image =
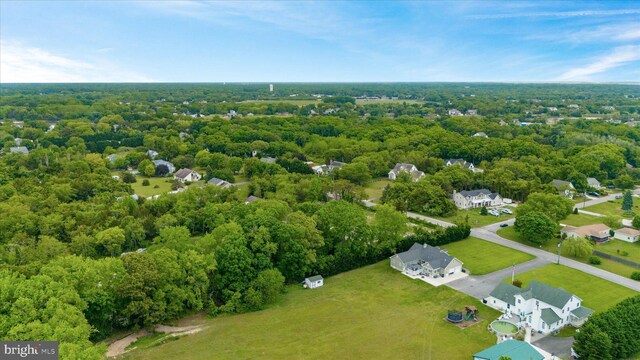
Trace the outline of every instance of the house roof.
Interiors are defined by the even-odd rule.
[[[397,173],[401,171],[405,171],[409,172],[415,165],[407,163],[396,163],[395,167],[391,170]]]
[[[601,236],[603,232],[608,234],[610,229],[607,225],[603,224],[593,224],[591,225],[587,225],[579,227],[570,226],[566,226],[561,229],[561,232],[574,232],[582,236]]]
[[[553,324],[557,322],[562,319],[555,313],[555,311],[550,308],[546,308],[541,310],[541,318],[545,323],[549,325]]]
[[[594,186],[600,186],[600,182],[597,179],[590,177],[587,178],[588,185],[593,187]]]
[[[467,197],[472,196],[470,197],[481,195],[479,194],[492,195],[492,193],[490,190],[486,189],[477,189],[479,190],[474,190],[466,191],[464,190],[459,192],[463,197]]]
[[[572,183],[571,182],[555,179],[553,181],[552,179],[552,184],[556,187],[568,187],[572,188],[574,187]]]
[[[476,359],[497,360],[502,356],[505,356],[514,359],[541,360],[544,360],[544,356],[537,351],[532,345],[524,341],[512,340],[507,340],[500,343],[473,355]]]
[[[473,167],[473,163],[467,161],[461,158],[456,158],[458,159],[448,159],[444,162],[447,164],[454,165],[460,165],[467,168],[471,168]]]
[[[251,203],[258,200],[262,200],[260,198],[253,195],[252,195],[248,197],[247,197],[245,201],[245,203]]]
[[[11,147],[10,150],[11,154],[12,153],[29,154],[29,151],[27,147],[23,146],[19,146],[15,147]]]
[[[224,180],[217,178],[211,178],[207,183],[222,187],[226,187],[226,186],[230,185],[230,183]]]
[[[314,275],[316,276],[312,276],[305,279],[305,280],[309,280],[309,281],[313,282],[321,280],[323,280],[323,277],[320,275]]]
[[[152,160],[152,162],[156,167],[160,165],[165,165],[169,167],[173,167],[174,166],[171,162],[164,160]]]
[[[184,169],[181,169],[176,172],[175,171],[174,177],[182,178],[183,179],[193,173],[197,173],[195,171],[187,168],[182,168]]]
[[[580,319],[582,319],[587,317],[593,313],[594,311],[588,308],[581,306],[571,311],[571,313]]]
[[[622,228],[615,230],[615,233],[621,233],[632,236],[636,236],[640,235],[640,231],[635,229],[624,227],[626,228]]]
[[[522,292],[522,289],[510,284],[501,282],[490,294],[490,296],[498,299],[515,306],[515,298],[514,296]]]
[[[265,163],[274,163],[278,160],[276,158],[268,157],[264,157],[259,160]]]
[[[404,263],[412,262],[421,260],[429,264],[433,269],[444,268],[450,264],[455,258],[449,255],[438,247],[433,247],[427,244],[414,243],[412,247],[407,251],[395,255]]]

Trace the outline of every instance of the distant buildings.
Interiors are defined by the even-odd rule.
[[[269,92],[273,92],[274,91],[274,87],[273,84],[269,84]]]
[[[449,159],[445,160],[445,166],[452,166],[456,165],[461,167],[466,168],[474,172],[483,172],[484,170],[477,168],[475,168],[474,164],[465,160],[461,158],[457,158],[459,159]],[[485,134],[483,133],[478,133],[481,134]]]
[[[268,157],[264,157],[260,159],[261,162],[266,163],[276,163],[277,159],[276,158]]]
[[[10,153],[14,153],[28,155],[29,153],[29,151],[27,147],[23,146],[17,146],[15,147],[10,147]]]
[[[473,135],[475,137],[479,137],[488,138],[488,135],[486,133],[482,132],[478,132]]]
[[[232,186],[232,184],[224,180],[217,178],[212,178],[206,183],[209,184],[214,185],[223,188],[227,188]]]
[[[463,116],[463,113],[456,109],[451,109],[449,110],[448,111],[448,115],[451,116]]]
[[[193,170],[186,168],[184,168],[179,170],[174,174],[173,178],[176,180],[180,181],[181,183],[198,181],[200,180],[202,176],[197,172]]]
[[[312,168],[317,175],[326,175],[330,174],[333,170],[338,169],[344,165],[346,164],[338,161],[330,160],[329,164],[325,165],[317,165],[312,167]]]
[[[477,110],[473,109],[469,109],[468,111],[467,109],[466,115],[473,116],[477,116],[478,114]]]
[[[153,150],[147,150],[146,154],[153,160],[154,159],[159,155],[159,153]]]

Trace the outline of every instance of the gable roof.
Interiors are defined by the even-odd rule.
[[[305,279],[305,280],[309,280],[309,281],[313,282],[321,280],[323,280],[323,277],[320,275],[314,275],[316,276],[312,276]]]
[[[217,178],[211,178],[207,183],[222,187],[226,187],[231,185],[230,183],[224,180]]]
[[[552,181],[553,186],[557,187],[567,187],[574,188],[573,184],[571,182],[555,179]]]
[[[629,228],[622,228],[615,230],[615,233],[621,233],[632,236],[636,236],[640,235],[640,231],[635,229]]]
[[[557,322],[562,319],[550,308],[546,308],[541,310],[541,318],[545,323],[549,325],[553,324]]]
[[[479,190],[462,191],[458,192],[464,197],[465,197],[472,196],[470,197],[481,195],[479,194],[491,195],[493,194],[490,190],[486,189],[477,189]],[[496,195],[498,194],[496,193],[495,193]]]
[[[534,280],[531,282],[522,295],[526,300],[528,296],[544,302],[558,308],[563,308],[573,295],[561,288],[556,288]]]
[[[459,165],[470,169],[474,167],[473,163],[467,161],[461,158],[456,158],[458,159],[447,159],[445,162],[445,164],[454,165]]]
[[[589,186],[596,187],[601,185],[599,181],[597,179],[590,177],[588,177],[587,180]]]
[[[434,247],[427,244],[414,243],[412,247],[407,251],[395,255],[404,263],[412,262],[421,260],[429,264],[433,269],[444,268],[450,264],[455,258],[449,255],[438,247]]]
[[[27,147],[23,146],[19,146],[15,147],[10,147],[10,152],[12,153],[29,154],[29,151]]]
[[[490,294],[490,296],[496,298],[514,306],[515,306],[515,295],[516,295],[522,292],[522,289],[515,286],[507,283],[501,282]]]
[[[594,311],[588,308],[581,306],[571,311],[571,313],[580,319],[586,318],[587,317],[593,313]]]
[[[176,172],[175,171],[174,177],[177,177],[183,179],[190,175],[191,174],[196,173],[195,171],[187,168],[182,168],[184,169],[181,169]]]
[[[253,195],[252,195],[250,196],[245,199],[245,203],[251,203],[262,199]]]
[[[500,343],[473,355],[476,358],[486,360],[498,360],[502,356],[506,356],[512,359],[544,360],[544,356],[537,351],[532,345],[524,341],[512,340],[507,340]]]
[[[407,163],[396,163],[396,164],[392,171],[396,173],[403,171],[410,172],[413,167],[415,167],[415,165]]]
[[[568,225],[562,228],[560,232],[574,232],[582,236],[601,236],[601,233],[607,233],[611,230],[607,225],[603,224],[590,224],[592,225],[587,225],[579,227],[576,227]]]

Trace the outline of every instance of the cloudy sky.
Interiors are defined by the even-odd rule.
[[[440,1],[275,2],[230,1],[122,1],[69,2],[1,0],[0,5],[0,82],[268,82],[477,81],[563,81],[640,82],[640,1],[541,2],[537,1],[498,2]]]

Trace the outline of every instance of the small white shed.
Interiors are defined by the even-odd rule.
[[[323,286],[323,277],[319,275],[309,277],[304,280],[305,287],[311,289]]]

